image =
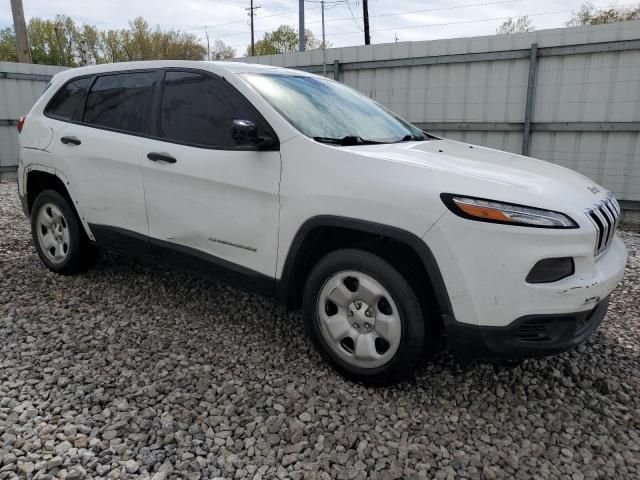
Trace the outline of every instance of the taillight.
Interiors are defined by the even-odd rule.
[[[21,133],[22,130],[26,119],[26,116],[21,116],[18,121],[17,124],[17,128],[19,133]]]

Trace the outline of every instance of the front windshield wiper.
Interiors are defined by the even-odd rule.
[[[333,144],[342,146],[365,145],[381,144],[382,142],[371,140],[366,140],[358,136],[349,135],[341,138],[323,137],[313,137],[314,140],[318,142],[325,143]]]
[[[428,139],[425,137],[419,137],[415,135],[408,134],[402,138],[394,142],[395,143],[399,143],[411,141],[424,141]]]

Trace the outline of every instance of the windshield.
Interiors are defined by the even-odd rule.
[[[302,75],[264,74],[244,74],[244,78],[282,115],[297,129],[305,135],[320,141],[350,145],[361,143],[384,143],[428,139],[421,130],[396,116],[381,105],[358,92],[342,84],[317,77]]]

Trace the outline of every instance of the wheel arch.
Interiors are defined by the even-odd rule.
[[[49,189],[56,191],[66,199],[73,210],[79,223],[82,225],[82,228],[90,240],[95,240],[84,219],[79,213],[77,206],[77,201],[73,200],[69,191],[69,182],[58,172],[52,169],[45,169],[33,168],[26,171],[25,192],[25,198],[23,203],[25,212],[29,217],[36,198],[42,191]]]
[[[413,256],[419,260],[419,267],[425,275],[441,315],[453,316],[451,302],[438,264],[430,248],[422,239],[408,231],[395,227],[368,221],[338,216],[317,216],[306,221],[298,230],[289,248],[280,279],[276,282],[275,297],[293,308],[299,306],[305,278],[317,260],[327,253],[338,248],[359,247],[393,261],[395,255],[400,253],[404,256]],[[390,243],[400,247],[394,253],[385,248]]]

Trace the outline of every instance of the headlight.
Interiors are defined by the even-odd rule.
[[[455,214],[464,218],[486,222],[543,228],[578,228],[576,222],[566,215],[559,212],[520,205],[461,195],[442,193],[441,198],[447,207]]]

